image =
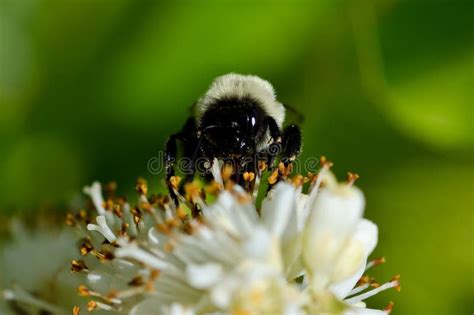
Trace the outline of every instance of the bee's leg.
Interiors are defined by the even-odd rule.
[[[190,118],[186,123],[180,132],[177,133],[170,136],[165,145],[165,150],[164,157],[166,176],[166,184],[167,184],[170,196],[173,200],[177,207],[179,203],[178,198],[173,187],[173,183],[171,183],[172,176],[175,176],[175,172],[174,165],[176,161],[177,157],[177,140],[184,142],[184,158],[188,157],[190,153],[195,151],[195,146],[197,137],[196,134],[196,126],[193,118]],[[191,171],[187,169],[182,171],[187,172]]]
[[[280,162],[277,170],[271,170],[272,172],[269,179],[269,186],[267,191],[271,190],[274,185],[280,181],[287,178],[290,174],[292,170],[293,165],[292,164],[296,159],[301,152],[302,142],[301,132],[298,126],[294,125],[290,125],[284,129],[282,136],[281,150],[279,156],[280,154]]]
[[[172,177],[175,176],[174,164],[176,160],[177,154],[177,141],[180,137],[180,134],[174,134],[170,136],[165,145],[165,150],[164,157],[166,177],[166,182],[168,189],[169,195],[177,207],[179,203],[178,198],[174,190],[173,185],[171,181]]]
[[[263,155],[266,157],[266,161],[269,172],[273,172],[274,168],[274,164],[276,157],[282,153],[282,137],[281,132],[275,120],[271,116],[267,116],[264,123],[266,124],[272,141],[266,149]]]
[[[281,160],[284,164],[286,168],[298,157],[301,152],[302,148],[302,137],[300,128],[293,124],[284,129],[282,139],[282,147]]]

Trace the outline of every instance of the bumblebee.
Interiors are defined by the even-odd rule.
[[[166,169],[166,180],[172,197],[178,202],[170,181],[175,174],[175,166],[177,158],[178,141],[183,142],[183,155],[189,162],[183,171],[186,175],[185,179],[180,183],[180,190],[187,183],[193,180],[195,173],[202,173],[209,174],[208,170],[215,159],[230,163],[233,168],[233,180],[240,185],[244,182],[243,174],[247,172],[259,173],[258,162],[265,162],[269,170],[273,170],[275,161],[279,158],[286,167],[301,153],[302,139],[300,128],[293,124],[283,129],[286,109],[284,105],[277,100],[273,86],[268,82],[256,76],[230,73],[216,78],[206,93],[193,106],[194,114],[184,125],[181,131],[170,136],[165,146],[164,160]]]

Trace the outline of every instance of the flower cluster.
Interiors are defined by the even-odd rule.
[[[73,308],[73,314],[77,315],[83,311],[111,312],[135,315],[171,314],[175,315],[206,314],[389,314],[392,308],[392,302],[383,310],[367,309],[364,300],[386,289],[400,287],[398,276],[381,285],[365,274],[368,269],[384,262],[383,258],[367,260],[377,243],[377,225],[363,218],[365,202],[362,192],[353,185],[358,175],[349,173],[347,182],[339,183],[330,171],[331,163],[322,158],[320,171],[316,174],[290,176],[292,170],[281,164],[267,179],[271,190],[259,189],[261,174],[246,173],[244,187],[233,184],[230,171],[215,160],[211,169],[215,181],[205,186],[195,181],[186,185],[183,193],[178,189],[180,178],[172,177],[171,184],[179,201],[178,206],[166,195],[150,195],[145,181],[139,180],[137,184],[138,202],[134,207],[124,198],[116,196],[113,185],[103,187],[97,182],[83,190],[90,198],[92,211],[83,210],[67,216],[67,223],[75,229],[79,236],[79,255],[71,263],[71,270],[83,280],[77,291],[85,299]],[[24,303],[31,303],[52,313],[61,313],[55,306],[27,298],[10,290],[3,295],[10,300],[19,299]],[[265,191],[262,202],[259,197],[259,191]]]
[[[80,250],[82,259],[72,261],[72,270],[85,274],[85,281],[78,292],[88,298],[87,310],[107,310],[133,314],[198,314],[215,313],[248,314],[386,314],[391,311],[392,303],[384,310],[366,309],[364,300],[386,289],[400,287],[398,276],[381,286],[364,274],[367,269],[381,263],[383,259],[368,261],[368,257],[376,246],[378,230],[375,224],[363,218],[364,196],[353,184],[357,176],[351,173],[347,183],[338,183],[329,169],[330,163],[325,160],[319,174],[303,177],[299,175],[279,181],[266,195],[260,207],[256,208],[255,196],[242,187],[233,184],[215,160],[213,167],[214,183],[203,188],[194,183],[187,185],[183,195],[178,194],[181,203],[176,207],[167,196],[147,196],[147,186],[143,180],[136,185],[139,196],[138,205],[132,208],[124,199],[111,197],[104,200],[100,184],[95,183],[83,191],[91,197],[98,216],[92,218],[85,213],[69,217],[70,224],[75,225],[83,235]],[[255,180],[255,174],[246,174],[248,181]],[[175,188],[180,178],[173,178]],[[76,307],[74,312],[79,314],[80,308]]]

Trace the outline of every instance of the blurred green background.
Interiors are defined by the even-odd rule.
[[[292,105],[304,114],[304,157],[327,155],[335,164],[335,171],[342,178],[348,169],[362,174],[358,184],[365,190],[368,204],[366,216],[380,225],[380,243],[375,256],[384,255],[389,262],[375,272],[381,282],[397,273],[402,275],[403,293],[388,292],[372,299],[369,304],[381,307],[390,299],[396,302],[395,314],[470,314],[474,311],[473,230],[474,225],[473,140],[474,7],[472,1],[396,1],[338,0],[241,2],[221,1],[178,1],[172,2],[121,0],[0,0],[0,210],[4,217],[46,209],[67,210],[80,193],[83,185],[95,180],[116,180],[122,189],[133,188],[137,176],[144,176],[156,187],[163,176],[147,173],[147,161],[159,153],[167,136],[178,130],[189,114],[188,108],[206,89],[214,77],[230,72],[260,75],[274,84],[280,100]]]

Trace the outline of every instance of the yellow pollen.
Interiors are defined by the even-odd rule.
[[[176,215],[177,215],[179,219],[183,219],[186,218],[186,214],[185,210],[181,207],[178,207],[176,210]]]
[[[128,283],[129,286],[141,286],[145,284],[144,280],[142,276],[137,276],[135,277],[129,282]]]
[[[83,220],[87,219],[87,213],[85,209],[81,209],[78,214],[80,219]]]
[[[113,213],[119,217],[120,218],[122,218],[123,214],[123,212],[121,208],[117,203],[116,205],[114,205],[112,209],[113,209]]]
[[[357,173],[347,172],[347,181],[349,186],[353,185],[358,178],[360,177]]]
[[[70,213],[69,212],[66,216],[66,224],[70,226],[74,226],[76,224],[74,215]]]
[[[147,292],[151,292],[155,291],[154,284],[153,286],[153,281],[148,281],[145,285],[145,291]]]
[[[178,189],[180,181],[181,181],[181,178],[178,176],[172,176],[169,181],[171,186],[176,190]]]
[[[78,294],[81,296],[89,296],[91,293],[89,289],[84,285],[80,285],[78,288]]]
[[[71,265],[71,272],[80,272],[88,269],[84,261],[82,260],[72,260]]]
[[[170,235],[170,230],[168,226],[165,224],[161,223],[156,225],[157,229],[164,234],[168,235],[169,233]]]
[[[276,170],[271,174],[273,175],[269,176],[268,181],[269,184],[272,185],[276,183],[278,178],[278,170]]]
[[[168,242],[165,244],[164,245],[163,249],[167,252],[172,252],[174,248],[174,244],[172,242]]]
[[[294,186],[298,187],[303,185],[304,183],[304,178],[303,176],[298,174],[299,175],[295,175],[292,179],[292,182]]]
[[[320,159],[320,164],[324,167],[328,168],[328,169],[332,167],[333,165],[334,164],[325,157],[326,156],[321,156]]]
[[[81,255],[84,256],[86,255],[93,250],[93,247],[90,239],[86,237],[81,245],[80,250]]]
[[[79,315],[80,313],[80,307],[78,306],[74,306],[72,311],[72,315]]]
[[[245,172],[243,175],[244,180],[247,182],[252,182],[255,178],[255,174],[252,172]]]
[[[400,279],[400,275],[396,275],[390,280],[392,281],[396,281],[397,283],[398,284],[394,287],[397,292],[400,292],[401,290]]]
[[[392,301],[391,300],[388,304],[383,310],[384,311],[388,314],[390,314],[392,311],[394,306],[394,302]]]
[[[151,271],[150,278],[152,280],[154,280],[158,278],[160,274],[160,270],[156,269],[154,269]]]
[[[142,178],[139,178],[137,181],[136,189],[139,194],[142,195],[147,195],[148,189],[146,180]]]
[[[92,300],[88,302],[87,306],[87,310],[90,312],[96,309],[97,307],[97,302],[96,302]]]

